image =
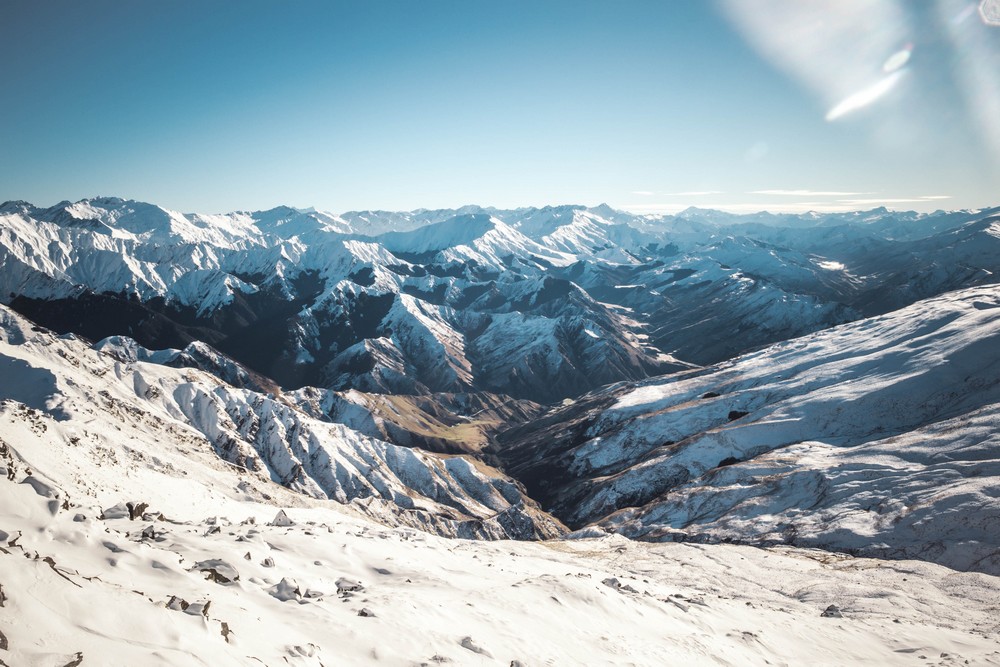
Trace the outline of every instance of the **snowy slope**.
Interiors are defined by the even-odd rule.
[[[688,539],[801,544],[883,557],[918,557],[962,569],[1000,572],[1000,443],[997,439],[1000,409],[1000,289],[990,286],[946,294],[890,314],[841,326],[784,343],[712,368],[595,393],[532,424],[503,434],[507,444],[497,452],[542,504],[575,528],[594,522],[625,535],[652,540]]]
[[[0,435],[0,660],[9,665],[213,665],[612,664],[663,665],[665,660],[686,664],[1000,664],[995,605],[1000,579],[919,562],[884,562],[804,549],[632,542],[619,536],[539,542],[449,540],[408,526],[418,525],[439,531],[461,522],[393,510],[393,504],[371,498],[346,505],[289,490],[268,478],[223,462],[201,429],[232,429],[215,405],[240,393],[195,370],[179,370],[136,361],[126,365],[73,339],[55,337],[2,309]],[[317,436],[330,456],[347,452],[334,440],[351,441],[355,457],[373,453],[377,445],[337,428],[326,434],[305,418],[279,423]],[[241,394],[246,416],[264,414],[250,394]],[[456,467],[453,482],[467,484],[476,471]],[[364,477],[370,481],[390,472],[371,468]],[[271,402],[266,409],[278,413],[290,406]],[[431,502],[411,486],[416,502]],[[427,466],[423,477],[433,477],[438,466]]]
[[[386,443],[340,424],[314,419],[281,397],[233,387],[202,371],[151,363],[176,361],[176,354],[135,352],[134,362],[123,352],[133,345],[105,342],[100,353],[74,337],[55,337],[0,306],[0,360],[4,378],[0,391],[5,415],[21,443],[34,437],[61,443],[84,440],[150,475],[163,467],[183,469],[187,457],[211,461],[216,468],[232,467],[242,479],[237,489],[248,498],[260,498],[259,485],[269,480],[308,497],[346,502],[374,499],[373,511],[394,516],[397,522],[430,527],[444,534],[493,538],[558,534],[558,524],[537,511],[515,482],[475,460],[451,456],[439,456]],[[52,451],[52,467],[64,463],[71,470],[69,460],[58,458],[66,449]],[[154,451],[161,446],[175,453],[165,461]],[[40,431],[31,428],[36,419],[43,425]]]

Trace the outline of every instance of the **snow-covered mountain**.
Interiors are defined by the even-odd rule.
[[[245,371],[208,349],[151,352],[126,339],[105,340],[93,348],[73,335],[58,337],[0,306],[0,363],[4,366],[0,408],[12,423],[9,441],[14,446],[34,437],[49,451],[49,469],[60,466],[67,448],[86,440],[88,447],[103,451],[127,470],[183,470],[191,457],[221,469],[232,468],[239,477],[234,483],[240,497],[262,499],[261,483],[270,481],[310,498],[363,502],[363,508],[395,523],[425,527],[445,535],[486,538],[531,538],[557,535],[562,529],[557,522],[537,510],[516,482],[477,460],[462,456],[438,455],[386,442],[342,424],[310,417],[292,401],[250,388],[235,388],[217,376],[243,378]],[[115,488],[95,489],[96,494],[115,494]],[[164,452],[151,455],[145,448],[152,445]]]
[[[182,348],[196,340],[212,344],[285,386],[319,385],[335,389],[359,388],[397,393],[455,392],[486,389],[553,401],[605,381],[643,377],[683,366],[643,342],[635,325],[573,285],[544,275],[549,267],[572,264],[577,258],[537,243],[498,219],[482,213],[462,214],[414,229],[367,237],[351,230],[341,217],[286,208],[257,213],[216,216],[183,215],[145,204],[114,199],[99,199],[41,210],[22,203],[5,203],[0,221],[0,292],[14,308],[59,331],[74,331],[94,339],[127,334],[150,348]],[[485,342],[505,337],[503,348],[476,342],[481,335]],[[606,368],[596,360],[607,354],[616,361]],[[514,341],[507,338],[515,327],[522,329]]]
[[[824,330],[710,367],[635,384],[619,384],[584,397],[503,434],[496,452],[509,472],[526,483],[529,493],[574,529],[591,525],[644,540],[688,540],[807,545],[883,558],[919,558],[961,569],[1000,572],[1000,286],[983,286],[933,297],[892,313]]]
[[[331,214],[289,207],[215,215],[183,214],[150,204],[113,198],[99,198],[42,209],[20,201],[0,205],[0,301],[47,327],[96,339],[125,334],[149,349],[185,348],[195,341],[205,342],[289,390],[305,386],[399,394],[492,392],[548,403],[575,397],[608,383],[642,379],[697,364],[711,364],[768,344],[896,308],[945,291],[996,280],[996,210],[922,215],[876,210],[859,215],[739,216],[695,209],[676,216],[638,216],[602,207],[567,206],[506,210],[466,207],[454,210]]]
[[[218,387],[157,389],[160,410],[182,419],[210,440],[223,458],[316,497],[383,497],[405,507],[414,493],[437,503],[428,514],[477,521],[522,502],[523,493],[511,491],[487,502],[453,480],[462,454],[499,467],[528,485],[530,495],[575,529],[592,523],[643,538],[685,535],[710,539],[782,540],[858,549],[846,528],[805,528],[776,511],[750,529],[712,495],[713,513],[685,519],[688,486],[707,499],[713,474],[723,480],[752,468],[768,452],[844,437],[849,453],[877,438],[851,432],[810,431],[739,447],[709,462],[691,442],[704,435],[762,429],[744,406],[716,409],[726,373],[758,378],[754,405],[788,401],[805,410],[812,392],[767,374],[783,366],[768,355],[817,339],[795,368],[829,367],[821,353],[869,361],[851,379],[867,392],[898,372],[885,361],[871,361],[869,328],[900,326],[893,353],[903,358],[921,344],[904,323],[947,308],[968,311],[970,326],[984,326],[969,299],[982,304],[992,290],[947,292],[993,282],[1000,269],[997,210],[918,214],[874,210],[865,213],[738,216],[694,209],[675,216],[636,216],[604,206],[331,214],[287,207],[221,215],[182,214],[141,202],[102,198],[40,209],[19,201],[0,206],[0,282],[10,307],[46,327],[87,337],[125,369],[144,368],[170,384],[189,368],[208,373]],[[953,415],[924,414],[939,399],[910,390],[912,420],[896,423],[876,411],[849,417],[863,429],[885,422],[884,438],[920,432],[988,406],[985,376],[980,384],[947,389],[972,407]],[[866,553],[916,555],[961,567],[993,568],[988,559],[975,566],[973,556],[920,551],[921,535],[885,527],[892,534]],[[689,426],[673,409],[624,410],[617,404],[630,386],[646,381],[694,417]],[[527,519],[528,531],[553,532],[540,513]],[[487,466],[491,489],[517,483]],[[432,468],[436,487],[424,489],[411,475]],[[777,341],[789,342],[719,366],[719,362]],[[938,335],[952,347],[967,340],[944,328]],[[389,481],[371,482],[359,459]],[[705,400],[674,392],[688,382]],[[955,368],[947,353],[939,352],[943,369]],[[633,425],[655,424],[647,434],[634,433]],[[340,446],[316,445],[328,436]],[[855,404],[870,406],[866,393]]]

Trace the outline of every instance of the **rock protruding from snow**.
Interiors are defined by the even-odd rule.
[[[459,643],[464,648],[470,651],[484,656],[490,658],[494,657],[489,651],[478,644],[472,637],[466,636],[461,639]]]
[[[229,563],[221,559],[209,559],[195,563],[193,568],[203,573],[208,580],[221,584],[228,584],[238,581],[240,578],[238,571]]]
[[[830,618],[842,618],[843,615],[839,607],[835,604],[831,604],[821,613],[821,617]]]
[[[269,525],[280,527],[289,527],[294,525],[294,522],[288,517],[287,513],[283,510],[279,510],[274,518]]]
[[[302,594],[298,584],[294,579],[285,577],[277,584],[267,589],[269,594],[279,600],[284,602],[291,601],[298,601],[302,599]]]

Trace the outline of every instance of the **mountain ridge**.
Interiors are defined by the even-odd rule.
[[[679,216],[637,216],[606,207],[560,206],[506,210],[469,206],[461,209],[331,214],[289,207],[225,214],[182,214],[133,200],[105,197],[41,209],[15,201],[0,206],[0,300],[59,332],[85,333],[96,341],[115,334],[136,336],[147,348],[180,347],[201,339],[290,389],[313,384],[341,391],[363,376],[370,390],[398,392],[498,391],[534,401],[555,402],[610,382],[639,379],[691,364],[709,364],[779,340],[892,309],[947,290],[991,281],[997,262],[977,245],[993,242],[987,217],[972,214],[898,214],[890,212],[794,216],[733,215],[699,211],[695,221]],[[449,381],[433,370],[430,349],[445,349],[462,371]],[[919,225],[927,234],[902,234],[900,225]],[[868,240],[852,249],[843,238],[859,234]],[[107,313],[100,321],[85,321],[92,307]],[[616,360],[607,370],[596,360],[603,355]],[[606,340],[607,354],[598,351],[594,336]],[[501,338],[506,343],[502,356],[492,349]]]

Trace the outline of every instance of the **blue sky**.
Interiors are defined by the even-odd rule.
[[[0,199],[25,199],[41,205],[99,195],[128,196],[184,211],[214,212],[289,204],[330,210],[435,208],[473,203],[502,206],[605,202],[637,211],[675,210],[690,205],[746,210],[858,209],[884,204],[901,209],[980,207],[1000,202],[1000,28],[983,24],[973,1],[815,0],[807,3],[772,0],[665,1],[399,2],[28,2],[6,0],[0,44]]]

